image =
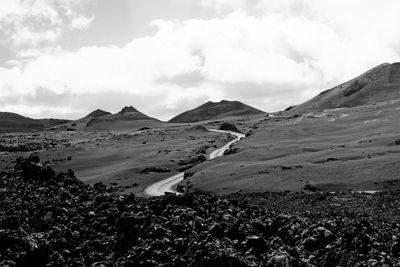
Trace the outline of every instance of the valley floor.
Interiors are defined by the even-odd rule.
[[[124,194],[133,192],[144,197],[144,190],[147,186],[187,170],[186,180],[178,187],[184,190],[221,194],[262,192],[269,191],[316,191],[320,192],[386,190],[400,189],[399,175],[400,171],[400,100],[358,107],[337,109],[299,115],[288,112],[277,113],[270,116],[260,116],[228,119],[246,134],[246,138],[231,147],[225,156],[207,162],[207,157],[211,152],[227,143],[232,137],[225,134],[206,131],[206,127],[218,129],[224,121],[214,121],[186,124],[167,124],[159,128],[118,132],[42,132],[27,134],[1,134],[0,139],[0,169],[10,169],[18,156],[28,156],[33,150],[46,162],[59,171],[74,170],[78,178],[87,183],[93,184],[100,181]]]
[[[400,100],[358,107],[337,109],[299,115],[283,112],[255,121],[251,131],[245,139],[235,145],[231,154],[211,162],[205,162],[196,166],[191,171],[194,175],[186,180],[186,187],[196,191],[220,194],[226,194],[238,192],[291,191],[300,191],[310,189],[318,191],[354,191],[395,189],[400,187],[399,175],[400,171]]]
[[[209,153],[234,138],[226,134],[207,131],[205,127],[196,127],[196,125],[185,124],[160,128],[116,132],[102,132],[72,131],[45,132],[14,134],[0,134],[0,170],[11,170],[17,157],[27,156],[33,152],[41,157],[43,161],[58,171],[66,171],[71,168],[81,180],[87,183],[93,184],[100,181],[124,194],[133,192],[139,195],[143,195],[144,188],[158,181],[188,169],[201,162],[206,160]],[[207,127],[216,127],[220,124],[210,123]]]

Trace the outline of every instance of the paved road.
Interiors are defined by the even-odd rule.
[[[169,192],[174,193],[178,193],[176,190],[177,185],[183,180],[184,174],[183,172],[175,175],[166,179],[160,181],[149,186],[145,189],[145,193],[150,196],[161,196],[165,194],[163,193]],[[209,159],[211,160],[217,157],[223,156],[224,152],[234,143],[245,137],[244,134],[228,131],[208,129],[210,131],[230,134],[236,136],[236,138],[228,143],[222,147],[214,151],[209,155]]]

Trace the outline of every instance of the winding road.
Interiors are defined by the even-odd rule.
[[[177,185],[183,180],[184,176],[184,172],[175,175],[166,179],[162,180],[147,187],[144,191],[146,195],[151,196],[162,196],[167,192],[174,193],[178,193],[176,190]],[[219,130],[211,129],[207,129],[208,131],[231,134],[237,137],[222,147],[212,152],[209,156],[209,160],[211,160],[218,157],[223,156],[224,152],[233,144],[246,136],[244,134],[230,131]]]

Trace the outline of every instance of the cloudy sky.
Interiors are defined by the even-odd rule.
[[[400,61],[399,0],[142,0],[0,0],[0,111],[11,111],[35,118],[52,117],[75,119],[83,116],[98,107],[114,113],[127,105],[132,105],[147,114],[162,119],[168,119],[181,112],[195,107],[209,100],[216,101],[223,99],[238,100],[267,111],[275,111],[303,102],[322,91],[349,79],[381,63]]]

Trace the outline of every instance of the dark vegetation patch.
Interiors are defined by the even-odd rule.
[[[58,147],[70,147],[71,145],[70,141],[66,139],[57,139],[46,137],[41,136],[40,134],[36,134],[28,135],[23,134],[19,135],[18,134],[14,135],[0,135],[0,152],[32,152],[44,149],[49,150]]]
[[[345,97],[352,95],[357,92],[364,88],[367,84],[366,82],[362,81],[356,80],[346,89],[345,89],[343,93]]]
[[[340,161],[340,159],[335,158],[331,157],[329,158],[328,158],[324,160],[315,161],[316,164],[320,164],[332,162],[336,161]]]
[[[180,172],[184,172],[189,169],[190,169],[196,165],[208,160],[206,153],[207,149],[212,145],[208,144],[205,144],[207,145],[202,145],[199,147],[193,150],[189,156],[187,158],[179,160],[177,163],[180,167],[176,170]]]
[[[245,136],[246,137],[248,137],[254,134],[256,132],[253,130],[251,130],[247,132]],[[254,126],[253,129],[257,129],[257,126]]]
[[[160,173],[166,173],[172,171],[168,168],[166,167],[162,167],[156,166],[154,167],[147,167],[141,170],[140,173],[141,174],[147,174],[151,172]]]
[[[291,106],[287,107],[284,111],[288,111],[294,108],[296,106]]]
[[[207,161],[207,156],[204,154],[200,154],[194,153],[196,154],[192,154],[189,158],[183,159],[178,161],[178,165],[180,166],[178,169],[178,171],[183,172],[205,161]]]
[[[237,128],[233,123],[226,122],[222,123],[222,124],[219,129],[221,130],[228,131],[236,132],[240,133],[240,132]]]
[[[152,128],[147,127],[143,127],[138,130],[139,131],[149,130]]]
[[[206,132],[208,131],[206,127],[199,125],[197,126],[196,126],[186,129],[186,131],[191,132]]]
[[[290,166],[283,165],[279,165],[277,166],[273,166],[263,170],[261,170],[257,173],[260,174],[268,174],[272,172],[270,171],[290,171],[290,170],[303,168],[303,166],[302,165]]]
[[[225,150],[223,154],[225,155],[229,155],[234,154],[238,152],[238,148],[233,144],[226,150]]]
[[[216,196],[200,194],[167,195],[159,198],[143,199],[131,195],[125,196],[118,195],[101,183],[90,186],[78,180],[72,170],[65,173],[56,173],[50,168],[40,163],[39,157],[33,155],[29,158],[18,160],[13,172],[0,172],[0,266],[214,266],[396,266],[400,253],[400,227],[398,223],[400,216],[400,191],[391,191],[374,194],[330,193],[292,193],[288,192],[255,194],[233,194],[226,196]]]
[[[196,173],[189,171],[185,171],[184,174],[184,179],[186,179],[191,177]]]
[[[301,165],[291,166],[287,166],[283,165],[282,167],[281,165],[281,169],[282,171],[287,170],[289,170],[303,168],[303,166]]]

